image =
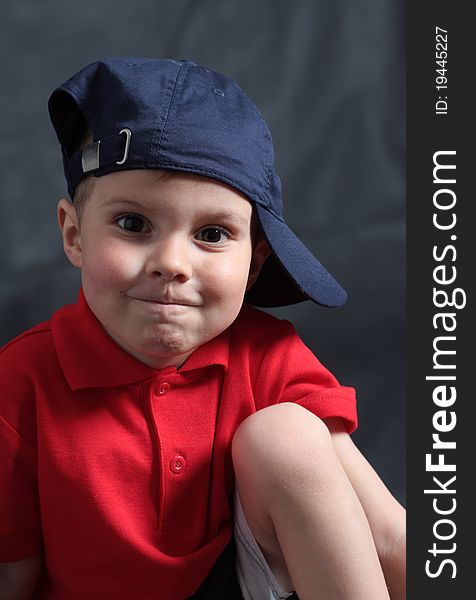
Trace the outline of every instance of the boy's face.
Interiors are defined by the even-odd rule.
[[[82,270],[82,285],[88,304],[107,332],[121,347],[144,363],[156,368],[182,364],[194,349],[218,335],[234,321],[241,307],[246,289],[254,282],[268,253],[266,243],[260,240],[252,251],[252,206],[243,196],[228,186],[212,179],[184,173],[147,170],[132,170],[112,173],[96,179],[90,196],[84,205],[79,223],[74,208],[67,200],[61,200],[58,207],[58,217],[64,240],[65,250],[71,262]]]

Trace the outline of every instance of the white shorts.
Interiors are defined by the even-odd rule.
[[[287,591],[279,584],[264,557],[262,552],[252,534],[244,515],[238,492],[235,491],[235,513],[234,532],[236,548],[236,571],[238,580],[244,600],[283,600],[292,595],[294,591]]]

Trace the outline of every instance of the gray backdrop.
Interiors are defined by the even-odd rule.
[[[55,218],[56,201],[65,191],[59,151],[46,109],[48,94],[75,71],[101,56],[120,55],[188,58],[233,77],[261,109],[270,126],[275,144],[278,169],[283,183],[287,222],[350,293],[344,309],[326,310],[309,302],[272,312],[293,321],[304,340],[343,383],[358,389],[360,426],[353,438],[400,501],[404,500],[404,135],[403,6],[396,0],[144,0],[121,2],[114,0],[3,0],[0,23],[1,147],[0,151],[2,246],[0,265],[3,274],[0,298],[0,342],[4,342],[39,321],[48,318],[56,308],[75,299],[80,279],[63,255]]]

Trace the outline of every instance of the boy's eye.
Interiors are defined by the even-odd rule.
[[[143,218],[135,215],[125,215],[117,219],[116,223],[123,229],[130,232],[137,233],[143,232],[146,230],[147,226]]]
[[[197,235],[197,238],[202,241],[209,243],[219,243],[230,237],[227,231],[221,228],[217,227],[207,227],[199,232]]]

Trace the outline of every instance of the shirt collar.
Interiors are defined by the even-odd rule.
[[[221,365],[226,369],[228,365],[230,338],[229,329],[195,350],[180,368],[170,367],[162,369],[154,369],[142,363],[122,349],[106,332],[89,307],[81,289],[76,304],[65,306],[52,316],[52,331],[54,343],[60,364],[68,384],[73,390],[96,387],[111,387],[131,384],[166,373],[185,373],[193,370],[206,368],[216,365]]]

